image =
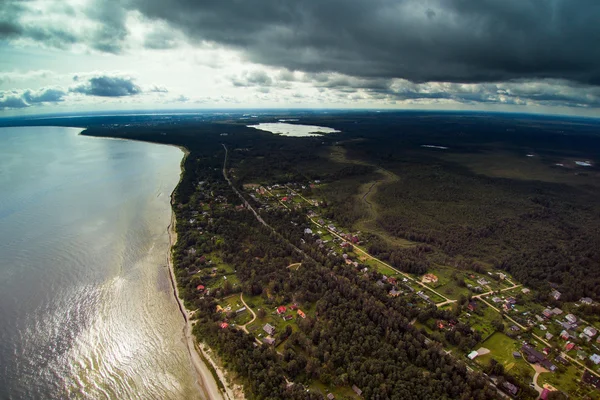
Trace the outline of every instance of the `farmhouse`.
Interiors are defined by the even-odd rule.
[[[589,326],[585,328],[583,332],[585,335],[591,338],[592,338],[597,334],[597,330],[593,327],[591,326]]]
[[[275,328],[271,325],[267,323],[263,328],[263,329],[267,334],[272,335],[275,333]]]

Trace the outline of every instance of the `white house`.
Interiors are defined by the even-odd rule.
[[[572,314],[567,314],[565,317],[565,318],[568,322],[572,324],[577,322],[577,317],[576,317]]]
[[[583,332],[584,332],[584,334],[591,338],[592,338],[597,334],[597,330],[593,327],[591,326],[589,326],[585,328]]]

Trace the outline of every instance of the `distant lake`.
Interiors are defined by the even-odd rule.
[[[183,337],[183,321],[173,296],[165,263],[169,246],[167,231],[171,213],[169,197],[179,179],[182,152],[177,148],[139,142],[84,137],[78,135],[80,128],[0,128],[0,399],[60,399],[73,398],[96,399],[177,399],[200,398],[200,392]]]
[[[323,134],[341,132],[331,128],[318,126],[291,124],[279,122],[277,123],[261,123],[254,125],[247,125],[249,127],[285,136],[299,137],[320,136]]]

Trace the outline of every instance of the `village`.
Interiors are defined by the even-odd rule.
[[[489,371],[490,363],[500,363],[504,371],[537,391],[543,400],[553,390],[600,399],[600,325],[598,321],[588,322],[577,315],[577,308],[583,304],[592,305],[592,299],[583,298],[577,303],[561,303],[559,290],[554,289],[548,294],[553,303],[543,304],[537,301],[533,291],[520,284],[503,271],[457,271],[450,266],[436,265],[428,273],[418,276],[403,272],[369,254],[366,250],[364,235],[358,231],[349,231],[322,216],[323,201],[313,195],[321,182],[263,185],[244,185],[245,194],[256,204],[259,213],[266,213],[271,210],[304,212],[310,222],[309,226],[293,226],[301,231],[303,243],[311,244],[331,255],[340,256],[347,265],[385,291],[389,297],[406,297],[414,307],[433,307],[459,312],[457,318],[448,320],[413,321],[414,325],[434,341],[441,342],[454,356],[464,360],[470,369],[484,372]],[[316,304],[301,304],[294,301],[282,302],[263,296],[245,296],[240,294],[235,269],[220,260],[216,254],[203,254],[204,262],[210,269],[212,279],[197,285],[200,294],[212,294],[220,299],[217,309],[223,317],[219,328],[238,327],[255,336],[259,345],[272,346],[281,353],[288,337],[308,318],[317,318]],[[445,343],[442,336],[453,331],[458,324],[466,324],[481,336],[481,340],[474,348],[464,349]],[[189,224],[195,224],[203,218],[207,218],[210,207],[232,208],[224,197],[217,196],[195,213]],[[518,386],[504,380],[497,385],[508,396],[518,396]],[[303,267],[299,261],[285,267],[293,271]],[[235,206],[236,211],[243,211],[245,206]]]

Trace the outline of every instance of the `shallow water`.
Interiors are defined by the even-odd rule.
[[[166,260],[169,245],[167,232],[170,216],[169,196],[179,179],[182,152],[177,148],[146,143],[84,137],[78,135],[80,128],[1,128],[0,134],[0,398],[78,398],[167,399],[200,398],[200,392],[183,337],[183,321],[171,291]]]

